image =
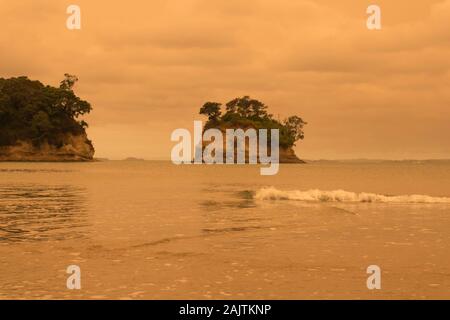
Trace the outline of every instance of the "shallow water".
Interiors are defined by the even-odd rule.
[[[442,161],[420,162],[315,162],[305,165],[282,165],[277,176],[261,176],[257,166],[175,166],[168,162],[132,161],[109,161],[90,163],[0,163],[0,298],[101,298],[146,299],[197,298],[248,299],[348,298],[450,298],[450,203],[432,200],[450,198],[450,162]],[[366,288],[366,268],[374,263],[382,268],[382,290],[371,291]],[[80,266],[82,275],[82,290],[66,289],[66,267],[74,264]],[[358,201],[365,198],[342,196],[340,189],[352,194],[371,194],[382,199],[395,199],[399,201]],[[266,187],[272,187],[278,196],[259,196]],[[304,199],[304,194],[317,189],[321,195]],[[431,201],[407,201],[414,195]]]

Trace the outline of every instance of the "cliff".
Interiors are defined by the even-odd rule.
[[[62,144],[58,146],[44,142],[36,146],[30,141],[18,141],[15,145],[7,146],[0,146],[0,161],[46,161],[50,162],[65,161],[92,161],[94,153],[95,152],[91,142],[87,137],[85,133],[77,135],[68,133],[61,137]]]
[[[92,108],[89,102],[81,99],[74,93],[73,88],[78,79],[75,75],[65,74],[65,78],[61,82],[59,87],[52,87],[35,80],[31,80],[24,76],[6,79],[0,78],[0,161],[88,161],[93,159],[94,149],[91,141],[87,138],[86,129],[88,125],[81,117],[90,112]]]

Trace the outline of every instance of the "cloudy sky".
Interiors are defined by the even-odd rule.
[[[308,123],[305,140],[297,144],[296,151],[301,158],[311,159],[376,158],[450,158],[450,0],[395,1],[333,0],[144,0],[117,1],[87,0],[60,1],[50,0],[0,0],[0,78],[24,75],[56,86],[65,72],[75,74],[81,79],[75,90],[78,95],[92,103],[94,110],[87,118],[90,125],[88,133],[97,150],[96,156],[117,159],[132,156],[150,159],[168,159],[173,145],[169,134],[176,128],[193,128],[193,120],[201,120],[198,110],[205,101],[225,102],[237,96],[249,95],[268,104],[272,113],[282,118],[294,114],[302,116]],[[366,27],[366,8],[375,2],[382,8],[382,31],[369,31]],[[80,5],[82,17],[82,30],[72,32],[66,28],[66,8],[71,4]]]

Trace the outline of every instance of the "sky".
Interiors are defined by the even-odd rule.
[[[304,159],[415,159],[450,158],[450,0],[397,1],[329,0],[148,0],[114,1],[92,0],[0,0],[0,77],[26,76],[50,85],[58,85],[65,73],[76,74],[80,80],[75,89],[76,95],[92,103],[93,111],[86,119],[89,124],[88,134],[96,149],[96,157],[115,159],[134,157],[149,159],[169,159],[171,150],[176,143],[170,141],[170,133],[177,128],[193,129],[193,120],[207,120],[197,112],[206,101],[226,102],[236,97],[247,95],[265,102],[273,115],[282,119],[291,115],[300,115],[308,124],[305,128],[305,140],[299,142],[295,148],[297,155]],[[366,27],[367,7],[372,4],[380,5],[382,30],[370,30]],[[81,8],[81,30],[66,29],[67,7],[73,3]]]

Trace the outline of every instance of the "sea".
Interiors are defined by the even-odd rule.
[[[0,163],[0,299],[450,299],[450,160],[415,161],[310,161],[306,164],[282,164],[276,176],[262,176],[259,165],[175,165],[168,161],[102,161],[82,163]],[[370,287],[373,265],[379,268],[379,288]],[[79,290],[70,286],[73,266],[78,267]]]

